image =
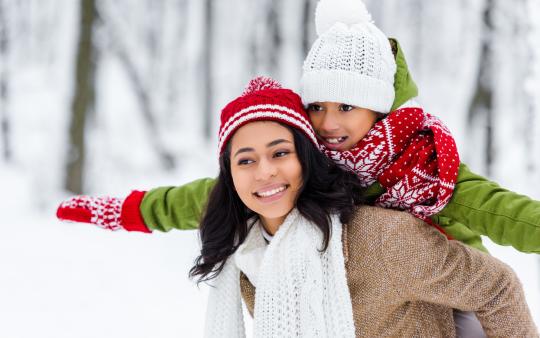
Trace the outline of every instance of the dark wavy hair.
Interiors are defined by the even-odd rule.
[[[341,169],[331,160],[317,149],[315,145],[301,132],[287,125],[281,124],[293,134],[294,142],[297,155],[302,168],[303,183],[296,201],[296,207],[301,215],[317,226],[323,233],[322,251],[326,250],[331,233],[330,220],[331,214],[336,213],[340,215],[341,222],[345,223],[349,221],[355,206],[362,203],[362,189],[358,180],[353,173]],[[191,278],[199,276],[198,282],[208,281],[216,277],[221,271],[226,261],[245,240],[249,231],[255,222],[248,222],[257,214],[247,208],[238,195],[235,189],[231,173],[230,152],[230,141],[219,160],[220,170],[216,184],[210,194],[206,209],[199,228],[202,245],[201,254],[197,258],[189,274]]]

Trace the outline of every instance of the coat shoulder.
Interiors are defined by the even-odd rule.
[[[363,235],[365,236],[370,234],[375,235],[380,234],[383,229],[394,228],[403,228],[404,230],[420,226],[425,226],[424,222],[418,219],[407,212],[372,206],[358,206],[355,210],[350,221],[349,220],[347,228],[349,235]]]

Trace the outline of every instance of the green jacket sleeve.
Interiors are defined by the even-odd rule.
[[[145,195],[140,206],[140,210],[145,224],[150,230],[167,231],[174,229],[186,230],[198,228],[199,223],[208,199],[210,193],[215,184],[216,179],[208,178],[204,178],[176,187],[161,187],[150,190]]]
[[[510,245],[521,252],[532,253],[540,253],[540,202],[502,188],[497,184],[483,177],[471,172],[466,165],[460,164],[457,184],[451,202],[439,213],[433,217],[434,221],[442,225],[452,226],[456,222],[466,225],[470,230],[478,234],[487,236],[494,242],[501,245]]]
[[[480,235],[469,228],[465,225],[454,220],[439,213],[438,215],[432,216],[432,220],[443,228],[445,232],[453,238],[471,247],[473,247],[479,250],[487,253],[488,251],[483,245]],[[377,182],[370,186],[365,190],[363,195],[365,203],[370,205],[374,204],[377,198],[385,192],[385,189]]]

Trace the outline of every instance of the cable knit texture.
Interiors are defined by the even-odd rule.
[[[218,138],[218,145],[219,155],[223,152],[228,141],[239,128],[248,123],[255,121],[273,121],[282,123],[297,129],[303,133],[318,147],[318,143],[313,128],[310,123],[308,116],[304,109],[300,96],[291,90],[285,89],[276,81],[267,77],[256,77],[250,81],[242,95],[226,105],[221,112],[221,120]]]
[[[429,223],[429,216],[440,212],[449,202],[455,187],[460,161],[455,140],[446,126],[436,117],[424,112],[421,108],[401,108],[391,113],[388,117],[377,122],[364,138],[352,149],[343,151],[330,150],[321,145],[323,152],[337,164],[355,173],[363,186],[367,187],[378,181],[386,190],[375,202],[377,206],[408,211],[417,217]]]
[[[301,94],[304,104],[327,101],[345,103],[383,113],[388,113],[394,100],[395,94],[393,85],[396,68],[396,64],[388,38],[373,23],[361,0],[321,0],[317,7],[316,16],[317,28],[319,36],[311,48],[304,62],[301,83]]]
[[[337,216],[332,217],[332,234],[328,248],[323,254],[318,251],[322,244],[322,235],[319,229],[305,219],[294,209],[287,217],[264,252],[257,275],[257,294],[254,300],[254,337],[355,337],[351,300],[347,285],[341,237],[342,226]],[[229,259],[223,270],[213,283],[214,288],[210,288],[205,337],[244,337],[243,321],[240,303],[240,270],[233,259]],[[248,247],[262,239],[261,231],[255,231],[261,225],[257,223],[250,232],[243,246]]]
[[[495,258],[457,242],[448,240],[434,228],[406,213],[374,207],[363,206],[358,208],[352,221],[343,227],[343,249],[348,287],[352,301],[356,337],[456,337],[452,308],[464,311],[475,311],[488,337],[538,337],[538,333],[527,306],[522,288],[516,276],[509,267]],[[259,292],[243,274],[240,283],[243,297],[249,311],[253,314],[255,299]],[[327,336],[336,337],[340,330]],[[255,304],[255,321],[258,315]]]
[[[121,219],[123,226],[126,231],[136,231],[140,232],[151,233],[150,229],[146,225],[142,216],[140,209],[141,204],[146,192],[144,191],[138,191],[134,190],[128,195],[122,205],[121,212]]]

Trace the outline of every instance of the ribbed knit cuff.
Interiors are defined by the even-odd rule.
[[[144,191],[132,191],[127,197],[124,202],[122,206],[121,215],[121,219],[123,228],[128,231],[136,231],[140,232],[151,233],[151,232],[145,224],[142,216],[140,211],[140,207],[143,198],[146,192]]]
[[[312,70],[310,71],[305,71],[301,80],[301,86],[302,100],[305,105],[315,102],[334,102],[347,104],[385,114],[389,112],[395,97],[395,93],[392,83],[393,79],[388,82],[372,77],[350,71],[332,70]]]

